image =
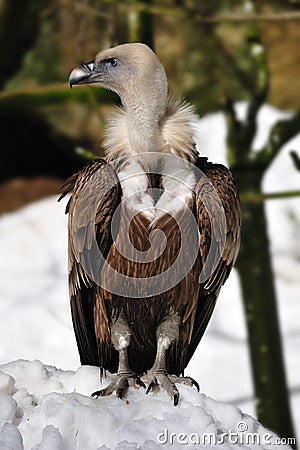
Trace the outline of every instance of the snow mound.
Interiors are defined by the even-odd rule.
[[[270,448],[270,443],[275,448],[291,448],[287,445],[276,445],[277,436],[267,430],[257,421],[250,416],[243,413],[233,405],[217,402],[190,387],[179,385],[180,396],[180,405],[175,408],[166,393],[158,391],[146,395],[143,389],[131,389],[124,401],[113,395],[97,399],[90,397],[90,393],[99,389],[99,371],[97,367],[82,366],[76,371],[64,371],[51,366],[45,366],[39,361],[18,360],[0,366],[0,450],[21,450],[25,449],[42,450],[107,450],[112,449],[145,450],[189,448],[258,449]],[[105,380],[104,386],[111,378],[110,374]]]

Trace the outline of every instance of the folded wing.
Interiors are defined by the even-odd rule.
[[[201,265],[204,270],[200,276],[200,287],[196,312],[191,339],[187,354],[186,365],[195,351],[205,331],[210,319],[221,288],[225,282],[236,260],[240,245],[241,210],[236,186],[231,172],[224,165],[208,163],[206,158],[199,158],[197,166],[206,176],[200,178],[195,188],[196,196],[195,202],[197,219],[200,235],[200,253]],[[211,260],[205,269],[205,264],[210,257],[215,258],[215,261]],[[209,252],[211,245],[213,246],[214,252]]]

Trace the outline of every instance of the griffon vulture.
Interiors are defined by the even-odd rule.
[[[166,73],[158,58],[147,45],[132,42],[99,52],[94,60],[75,68],[70,75],[70,85],[97,85],[116,92],[120,97],[123,107],[116,110],[108,123],[103,144],[106,158],[90,161],[83,169],[68,180],[63,195],[73,192],[66,209],[69,214],[69,285],[73,325],[82,364],[99,366],[103,375],[106,370],[117,373],[113,382],[92,395],[108,395],[115,391],[121,399],[129,387],[148,384],[147,393],[157,385],[168,393],[176,406],[179,398],[176,382],[199,386],[192,378],[182,376],[183,372],[192,356],[209,322],[219,293],[235,262],[239,248],[241,219],[238,193],[231,173],[226,167],[210,162],[197,151],[194,137],[197,118],[191,105],[169,96]]]

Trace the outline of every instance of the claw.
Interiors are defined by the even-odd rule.
[[[120,399],[122,399],[123,398],[124,390],[123,388],[118,388],[116,391],[116,396]]]
[[[200,388],[198,383],[194,379],[190,377],[181,377],[173,375],[168,375],[166,372],[150,370],[145,376],[145,380],[146,379],[150,380],[148,386],[146,390],[146,394],[148,394],[154,386],[160,386],[160,388],[166,391],[172,399],[174,406],[177,406],[179,402],[179,393],[175,383],[185,384],[189,386],[195,386],[199,393]]]
[[[139,386],[144,388],[145,390],[146,388],[146,386],[144,382],[138,377],[136,379],[136,384]]]
[[[157,384],[157,379],[155,378],[156,379],[152,379],[149,384],[146,390],[146,394],[148,394],[154,386],[155,385]]]
[[[177,392],[176,394],[175,392],[173,398],[174,406],[177,406],[179,401],[179,393]]]
[[[98,398],[100,396],[106,395],[102,392],[104,392],[104,390],[99,390],[94,392],[90,395],[93,397]]]
[[[98,391],[93,392],[90,396],[97,398],[100,396],[106,396],[112,394],[115,390],[117,398],[123,399],[129,387],[134,386],[134,387],[138,386],[140,387],[147,388],[146,387],[142,380],[135,373],[129,372],[127,373],[118,373],[114,380],[105,388]]]
[[[177,383],[184,384],[190,386],[195,386],[198,392],[200,391],[200,387],[198,383],[193,378],[189,377],[181,377],[173,375],[169,375],[169,376],[173,382],[173,383]]]
[[[196,387],[197,391],[200,392],[200,387],[198,383],[193,379],[191,378],[192,385]]]

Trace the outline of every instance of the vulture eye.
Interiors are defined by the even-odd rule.
[[[104,60],[104,62],[114,67],[118,64],[118,59],[116,58],[108,58]]]

